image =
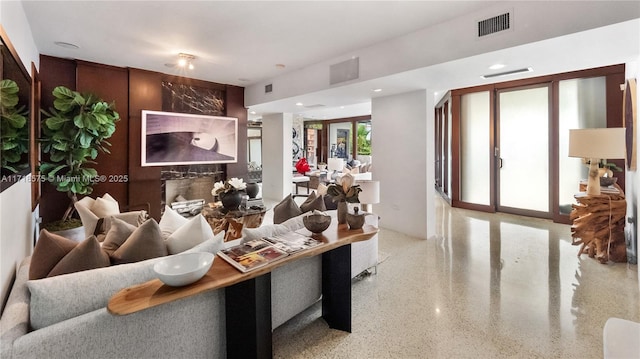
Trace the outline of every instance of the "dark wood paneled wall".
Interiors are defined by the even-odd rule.
[[[116,126],[116,132],[111,139],[111,156],[101,154],[98,158],[96,168],[101,175],[107,176],[107,181],[96,185],[92,197],[99,196],[108,192],[116,198],[122,208],[146,203],[150,204],[151,216],[159,220],[161,212],[161,167],[141,167],[141,110],[162,110],[162,81],[167,79],[184,83],[197,83],[199,87],[222,88],[226,91],[226,116],[238,117],[238,162],[227,166],[227,176],[247,178],[246,130],[247,126],[247,114],[244,105],[244,88],[240,87],[166,75],[161,73],[129,68],[122,68],[80,61],[63,59],[42,55],[40,63],[40,71],[42,83],[42,107],[47,109],[53,105],[52,89],[57,86],[62,85],[74,90],[92,92],[109,102],[115,101],[121,120]],[[42,186],[41,208],[40,212],[45,223],[61,218],[69,202],[65,194],[56,191],[53,186],[46,184]],[[127,175],[127,182],[120,181],[118,175]]]
[[[149,203],[152,217],[159,221],[161,213],[160,203],[161,199],[161,167],[141,167],[141,110],[162,110],[162,74],[158,73],[135,69],[129,69],[129,76],[129,190],[129,204],[134,205],[144,203]]]
[[[110,153],[100,153],[96,159],[98,174],[106,177],[104,182],[96,183],[93,187],[92,197],[97,197],[108,193],[117,200],[119,204],[128,204],[128,185],[125,177],[128,173],[129,124],[128,109],[128,74],[127,69],[93,63],[78,61],[76,70],[77,78],[76,90],[80,92],[89,92],[93,93],[109,103],[114,103],[116,110],[120,116],[120,120],[116,124],[116,131],[108,141],[113,145],[109,149]]]
[[[41,108],[48,111],[53,105],[54,98],[52,94],[53,89],[58,86],[65,86],[73,90],[76,90],[76,66],[75,62],[71,60],[41,55],[40,60],[41,98]],[[44,182],[41,187],[40,214],[44,223],[61,219],[70,202],[70,200],[65,193],[59,192],[51,184]]]

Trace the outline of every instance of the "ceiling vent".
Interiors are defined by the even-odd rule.
[[[359,77],[359,57],[355,57],[350,59],[336,64],[330,65],[330,85],[331,85],[360,78]]]
[[[271,84],[267,84],[269,85],[265,85],[265,93],[271,93],[273,90],[273,85]]]
[[[310,109],[322,107],[326,106],[323,104],[315,104],[313,105],[308,105],[304,106],[305,108]]]
[[[486,79],[505,76],[514,75],[524,73],[531,72],[534,70],[530,67],[526,68],[525,68],[508,71],[497,73],[482,75],[481,78]]]
[[[477,22],[478,36],[480,38],[489,35],[508,30],[510,30],[512,25],[512,12],[506,12],[506,13],[482,20]]]

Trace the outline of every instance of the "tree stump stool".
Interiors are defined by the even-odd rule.
[[[573,223],[571,228],[573,245],[581,245],[578,256],[586,252],[591,258],[595,258],[604,264],[609,261],[618,262],[626,262],[626,247],[624,231],[626,214],[626,202],[624,193],[618,185],[614,185],[616,190],[603,189],[600,195],[591,196],[584,193],[579,193],[574,196],[578,203],[574,205],[570,217]]]

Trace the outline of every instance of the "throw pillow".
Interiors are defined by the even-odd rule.
[[[335,202],[333,201],[333,197],[327,194],[326,193],[323,197],[324,202],[326,211],[327,210],[336,210],[337,208],[337,202]]]
[[[159,223],[159,227],[161,231],[163,238],[167,238],[180,227],[188,222],[188,219],[182,216],[168,206],[165,206],[164,212]]]
[[[320,183],[317,188],[317,194],[320,195],[325,195],[327,194],[327,190],[328,188],[324,183]]]
[[[308,212],[314,210],[325,211],[326,207],[324,203],[324,199],[320,196],[316,196],[314,191],[312,192],[305,202],[300,205],[300,209],[301,209],[303,213]]]
[[[190,220],[170,235],[165,241],[167,248],[169,254],[174,254],[182,252],[214,237],[211,227],[203,216],[200,214]]]
[[[116,264],[135,262],[167,255],[167,249],[163,239],[159,225],[154,219],[149,219],[134,231],[120,247],[115,251],[111,257],[113,263]]]
[[[137,227],[143,223],[149,218],[148,214],[146,210],[139,210],[137,211],[132,211],[116,214],[105,218],[104,224],[102,232],[107,234],[110,229],[111,225],[111,217],[117,218],[126,222],[127,223]]]
[[[106,267],[110,265],[110,260],[108,254],[102,251],[100,245],[95,236],[91,236],[79,244],[60,260],[47,276],[49,277],[98,268]]]
[[[297,204],[294,200],[291,194],[284,198],[284,199],[274,207],[274,224],[279,224],[285,221],[290,218],[300,215],[302,212]]]
[[[120,213],[119,208],[118,202],[114,198],[108,194],[104,194],[103,197],[96,198],[96,199],[91,208],[91,211],[99,218],[106,218],[109,216]]]
[[[110,220],[111,224],[109,231],[107,232],[102,245],[102,249],[110,256],[127,240],[136,229],[137,227],[126,222],[114,216],[112,216]]]
[[[40,233],[39,238],[35,246],[32,256],[31,264],[29,270],[29,279],[31,280],[45,278],[62,258],[63,258],[78,245],[78,243],[43,229]]]

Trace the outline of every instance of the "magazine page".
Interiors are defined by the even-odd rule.
[[[219,251],[218,255],[238,269],[243,272],[247,272],[261,267],[267,264],[287,256],[287,252],[281,250],[272,245],[268,242],[259,239],[251,241]]]
[[[293,253],[320,245],[322,242],[315,239],[299,233],[295,232],[289,232],[282,234],[263,238],[267,241],[271,243],[276,247],[288,253]]]

